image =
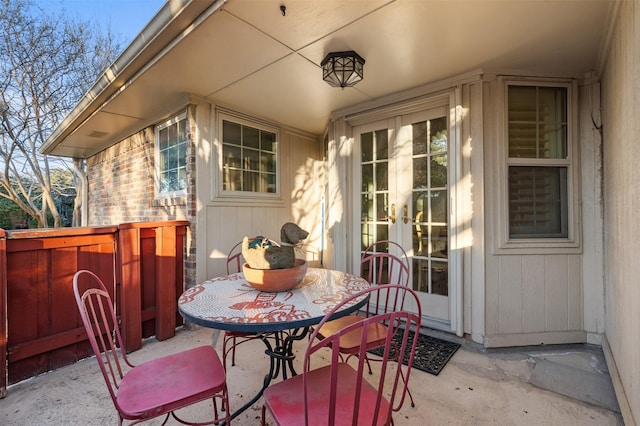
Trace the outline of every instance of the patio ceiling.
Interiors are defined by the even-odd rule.
[[[172,113],[191,96],[318,135],[323,134],[331,111],[476,70],[522,72],[541,76],[584,77],[587,72],[599,72],[612,0],[557,1],[517,0],[420,1],[360,0],[230,0],[218,3],[200,0],[179,0],[168,2],[53,134],[41,150],[48,154],[86,158]],[[331,87],[322,81],[320,62],[329,51],[354,50],[365,58],[364,80],[352,88],[340,89]],[[286,16],[281,15],[280,5],[286,5]]]

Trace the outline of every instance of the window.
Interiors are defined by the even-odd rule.
[[[158,195],[166,197],[185,193],[187,185],[187,174],[186,170],[188,141],[189,137],[186,116],[182,115],[162,125],[157,126],[156,131],[156,169],[158,178],[156,186],[156,190]]]
[[[507,173],[508,183],[508,235],[511,240],[539,238],[566,239],[570,237],[570,196],[572,164],[569,115],[569,86],[543,86],[507,85],[507,123],[508,145]]]
[[[270,129],[253,124],[250,125],[228,117],[221,119],[222,137],[222,191],[237,191],[259,193],[277,193],[277,132]]]

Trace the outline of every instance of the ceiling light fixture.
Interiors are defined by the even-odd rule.
[[[323,80],[333,87],[351,87],[363,79],[363,68],[365,60],[354,51],[345,51],[341,52],[334,52],[327,54],[321,63],[323,74]]]

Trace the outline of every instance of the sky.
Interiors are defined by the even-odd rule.
[[[84,21],[97,22],[105,32],[110,27],[113,34],[123,43],[123,47],[127,46],[140,32],[166,2],[166,0],[33,0],[33,2],[44,10],[58,12],[65,10],[68,16]]]

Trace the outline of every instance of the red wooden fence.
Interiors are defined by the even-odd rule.
[[[115,226],[9,231],[0,230],[0,397],[6,396],[6,385],[76,362],[93,354],[86,338],[73,295],[72,284],[73,275],[79,269],[89,269],[98,275],[113,292],[117,312],[121,320],[121,329],[127,352],[139,349],[143,338],[154,336],[160,340],[173,337],[182,320],[177,311],[177,299],[184,288],[184,258],[187,221],[132,223]]]

